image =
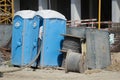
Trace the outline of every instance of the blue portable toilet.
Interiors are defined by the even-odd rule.
[[[12,54],[11,59],[12,57],[11,62],[12,64],[18,66],[24,66],[28,64],[33,60],[37,53],[37,44],[39,33],[39,25],[40,21],[38,20],[41,20],[37,17],[35,15],[36,12],[35,11],[27,10],[22,10],[24,11],[20,11],[16,12],[14,17],[13,24],[12,39]],[[33,65],[34,67],[36,63],[34,63]]]
[[[41,47],[42,45],[40,60],[40,65],[43,66],[59,66],[61,63],[62,53],[60,52],[61,48],[61,45],[64,38],[65,37],[61,36],[61,34],[65,34],[66,32],[66,19],[61,13],[51,10],[40,10],[42,11],[38,11],[36,14],[36,16],[37,16],[44,21],[42,21],[43,23],[44,24],[40,27],[43,27],[42,36],[42,42]]]

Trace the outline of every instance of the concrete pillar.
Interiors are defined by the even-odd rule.
[[[48,0],[39,0],[39,10],[48,9]]]
[[[89,18],[92,18],[93,16],[93,0],[89,0]]]
[[[81,0],[71,0],[71,20],[81,20]]]
[[[115,22],[120,22],[120,0],[112,0],[112,21]]]
[[[16,12],[20,10],[20,0],[14,0],[14,11]]]

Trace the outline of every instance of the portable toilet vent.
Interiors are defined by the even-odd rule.
[[[35,15],[36,12],[29,10],[22,10],[24,11],[19,11],[15,13],[13,26],[12,39],[12,60],[11,60],[13,65],[22,66],[29,64],[34,58],[36,56],[37,52],[37,45],[39,33],[39,24],[40,20],[39,22],[40,19],[37,17]],[[35,66],[35,64],[32,65]]]
[[[38,11],[36,14],[36,16],[37,16],[42,20],[43,24],[43,25],[39,28],[43,30],[42,33],[42,40],[41,38],[42,44],[41,43],[42,47],[40,59],[40,65],[43,66],[59,66],[61,63],[62,53],[60,52],[61,48],[61,45],[64,38],[65,37],[61,36],[61,34],[65,34],[66,32],[66,18],[61,14],[55,11],[51,10],[40,10],[42,11]],[[43,29],[41,28],[42,26],[43,28]]]

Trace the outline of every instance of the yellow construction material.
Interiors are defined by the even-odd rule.
[[[0,0],[0,24],[12,24],[13,17],[14,13],[14,0]]]
[[[100,31],[101,25],[101,0],[99,0],[98,13],[98,28]]]

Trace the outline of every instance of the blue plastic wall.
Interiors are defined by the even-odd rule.
[[[60,65],[62,60],[61,61],[62,55],[61,57],[62,53],[60,52],[61,48],[61,45],[64,38],[61,34],[65,34],[66,32],[66,21],[61,19],[44,19],[43,22],[43,31],[44,29],[43,34],[42,47],[42,51],[40,61],[41,66],[58,66]]]
[[[38,20],[41,20],[37,17],[32,18],[34,19],[24,19],[21,17],[17,15],[17,16],[14,17],[14,21],[12,35],[12,60],[11,60],[13,65],[23,66],[29,64],[33,59],[36,56],[37,52],[37,46],[39,31],[39,25],[40,21]],[[34,63],[33,67],[35,65]]]

